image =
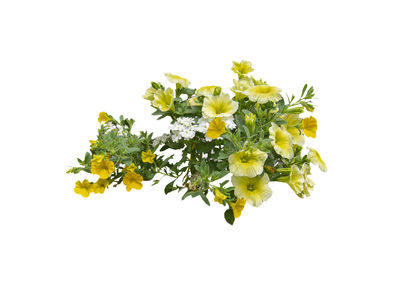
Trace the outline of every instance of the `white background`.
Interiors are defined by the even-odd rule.
[[[0,6],[0,115],[2,124],[0,146],[0,283],[5,285],[18,284],[400,284],[399,233],[400,202],[398,137],[399,127],[399,16],[395,1],[99,1],[3,1]],[[161,135],[169,123],[150,116],[152,109],[141,96],[152,80],[166,82],[162,72],[172,72],[190,79],[193,87],[217,84],[229,88],[232,84],[231,61],[252,60],[256,77],[262,77],[290,94],[298,94],[305,82],[314,85],[318,99],[315,115],[319,125],[317,139],[309,139],[309,145],[318,149],[328,166],[328,173],[321,173],[313,167],[313,179],[317,184],[311,197],[303,200],[296,197],[288,186],[271,183],[274,192],[271,199],[258,208],[247,207],[233,227],[224,222],[222,206],[214,202],[209,208],[199,199],[180,200],[180,194],[164,195],[162,186],[152,188],[148,182],[141,191],[126,192],[123,186],[111,189],[104,194],[84,199],[73,192],[75,182],[91,176],[64,174],[89,148],[88,140],[96,137],[98,112],[105,111],[115,116],[122,114],[136,119],[135,131],[149,129]]]

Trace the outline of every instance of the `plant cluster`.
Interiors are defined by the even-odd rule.
[[[226,207],[224,215],[227,222],[231,224],[239,217],[246,204],[258,207],[273,195],[269,182],[273,181],[287,183],[299,198],[308,197],[315,184],[310,178],[311,170],[310,164],[316,165],[324,172],[328,169],[316,149],[308,148],[307,153],[303,153],[306,137],[316,138],[317,120],[312,116],[301,116],[306,112],[313,112],[314,89],[305,85],[302,90],[300,96],[282,96],[280,89],[261,79],[258,80],[248,74],[254,71],[249,61],[233,62],[232,71],[237,75],[229,94],[219,86],[205,86],[198,89],[191,88],[189,80],[169,73],[165,74],[172,87],[168,87],[153,81],[143,96],[155,110],[153,114],[160,119],[168,117],[171,121],[168,133],[154,138],[152,132],[143,131],[136,134],[132,133],[133,119],[127,119],[122,116],[117,119],[102,111],[98,119],[100,126],[96,140],[90,141],[90,150],[83,159],[78,159],[80,166],[71,168],[68,173],[77,173],[84,171],[99,176],[97,182],[76,181],[75,192],[87,198],[91,193],[104,193],[109,186],[124,183],[128,192],[132,189],[141,189],[144,181],[153,181],[153,185],[158,184],[163,176],[171,179],[164,189],[165,194],[175,191],[183,192],[182,199],[189,197],[199,197],[209,206],[209,194],[213,193],[214,201]],[[166,155],[166,150],[174,150],[176,154]]]

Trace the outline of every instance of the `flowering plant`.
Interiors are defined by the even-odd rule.
[[[227,93],[219,86],[206,86],[198,89],[190,88],[190,82],[186,79],[169,73],[165,74],[169,82],[173,83],[175,88],[167,87],[160,83],[153,82],[143,96],[155,110],[154,115],[160,119],[171,118],[170,131],[162,136],[154,137],[152,132],[131,133],[134,119],[127,119],[122,116],[117,119],[104,112],[100,112],[98,120],[101,124],[98,133],[97,140],[90,141],[90,150],[83,159],[78,159],[80,166],[71,168],[67,173],[77,173],[84,171],[100,176],[96,182],[76,181],[75,192],[87,198],[91,193],[104,193],[107,187],[123,183],[128,191],[142,188],[143,182],[152,180],[154,185],[159,183],[159,175],[172,178],[164,188],[165,195],[175,190],[184,192],[182,199],[189,197],[200,197],[206,204],[211,205],[207,195],[211,192],[214,197],[214,201],[226,207],[224,216],[227,222],[231,224],[239,217],[246,204],[257,207],[272,196],[272,191],[269,185],[270,181],[287,183],[297,196],[301,198],[309,195],[315,184],[310,178],[310,164],[315,164],[323,171],[328,170],[318,152],[310,147],[307,154],[302,154],[305,137],[316,138],[317,122],[313,116],[301,117],[304,112],[313,112],[314,89],[305,85],[298,99],[293,95],[284,99],[279,88],[270,85],[261,79],[257,80],[248,74],[254,70],[249,61],[233,62],[232,71],[237,74],[237,79],[233,79],[232,96]],[[169,148],[176,153],[167,155]]]

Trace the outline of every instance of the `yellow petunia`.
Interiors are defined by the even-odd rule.
[[[272,194],[272,191],[268,185],[269,179],[268,175],[264,174],[261,178],[257,176],[252,178],[243,176],[232,176],[231,181],[235,188],[234,193],[237,197],[246,199],[247,202],[256,207],[260,206],[263,202],[270,198]]]
[[[154,96],[157,90],[158,89],[153,88],[155,87],[151,87],[149,88],[148,88],[143,96],[144,99],[152,101],[154,100]]]
[[[167,90],[158,89],[155,94],[154,96],[154,100],[152,101],[152,105],[157,108],[164,112],[171,110],[173,111],[175,109],[174,104],[174,97],[173,90],[170,88],[165,89]]]
[[[315,184],[312,179],[307,176],[312,173],[310,171],[310,166],[307,164],[303,164],[301,171],[303,175],[304,179],[304,184],[303,191],[304,193],[307,197],[310,196],[310,190],[313,190]]]
[[[173,74],[169,73],[165,73],[165,75],[168,81],[175,84],[179,84],[183,87],[188,87],[190,85],[190,81],[189,80]]]
[[[217,189],[215,191],[215,196],[214,201],[219,203],[222,204],[223,204],[223,199],[224,201],[227,197],[227,196],[223,194]]]
[[[126,187],[127,191],[131,191],[131,189],[135,189],[140,190],[143,186],[142,184],[143,178],[141,175],[135,172],[129,172],[124,175],[123,182]]]
[[[285,129],[281,128],[273,122],[272,125],[269,129],[269,138],[271,139],[271,143],[274,148],[275,151],[283,157],[289,159],[293,158],[292,140],[291,136]]]
[[[250,61],[246,61],[242,60],[240,63],[238,62],[233,61],[232,71],[236,73],[241,75],[243,74],[247,74],[253,71],[255,71],[254,70]]]
[[[320,155],[315,149],[309,148],[309,152],[307,156],[311,163],[315,164],[316,165],[320,168],[321,171],[325,172],[327,171],[327,167],[325,163],[322,159]]]
[[[302,172],[296,165],[292,165],[288,183],[291,188],[293,189],[296,194],[301,195],[302,195],[303,191],[304,183],[304,176]]]
[[[258,85],[248,89],[244,92],[248,97],[250,101],[260,103],[258,104],[263,104],[269,102],[269,101],[274,102],[281,100],[280,89],[276,87],[267,85]]]
[[[248,77],[244,77],[239,80],[234,79],[233,82],[234,82],[234,86],[230,89],[235,93],[236,96],[234,97],[239,100],[244,98],[248,96],[244,93],[247,89],[248,89],[254,86],[254,85],[253,81],[249,78]]]
[[[292,139],[292,143],[298,145],[303,145],[305,141],[305,139],[301,130],[296,127],[286,126],[284,126],[287,132],[291,135]]]
[[[104,112],[100,112],[99,115],[98,122],[100,123],[104,122],[107,123],[110,119],[111,118],[107,115],[108,114]]]
[[[148,148],[147,152],[142,151],[142,161],[145,162],[150,163],[150,164],[154,163],[154,159],[156,155],[152,153],[153,152],[149,149]]]
[[[108,187],[109,183],[107,179],[101,179],[100,177],[96,183],[92,184],[92,189],[93,193],[98,193],[103,194],[106,188]]]
[[[232,207],[233,213],[235,218],[239,218],[241,215],[242,210],[243,210],[246,203],[246,200],[243,198],[238,198],[236,202],[234,203],[230,203],[231,209]]]
[[[233,101],[228,94],[222,93],[221,95],[213,96],[209,96],[205,97],[202,109],[203,117],[208,118],[214,118],[218,117],[227,118],[231,117],[238,109],[238,102]]]
[[[314,117],[310,116],[311,117],[305,118],[302,121],[302,128],[306,136],[309,137],[316,138],[317,125],[317,121]]]
[[[89,140],[90,144],[90,146],[91,148],[97,145],[97,140]]]
[[[215,92],[219,90],[220,92],[221,88],[222,87],[216,86],[205,86],[200,88],[196,91],[196,95],[199,96],[210,96],[214,95]]]
[[[77,181],[75,186],[74,190],[76,194],[79,194],[86,198],[89,197],[89,196],[92,191],[92,187],[90,182],[86,179],[81,182],[82,181]]]
[[[190,106],[202,106],[202,104],[203,103],[199,102],[199,96],[196,95],[192,97],[187,100],[187,105]]]
[[[225,126],[226,126],[225,122],[219,117],[218,118],[214,118],[209,125],[208,129],[206,132],[206,136],[212,139],[216,139],[222,134],[226,132]]]
[[[229,165],[229,169],[232,174],[236,176],[241,176],[254,177],[262,173],[265,161],[267,158],[267,153],[263,152],[256,148],[254,148],[249,150],[245,150],[231,154],[228,159]]]
[[[95,155],[91,161],[91,173],[99,175],[101,179],[107,179],[114,170],[115,167],[113,162],[108,159],[109,158],[104,159],[104,156],[99,156]]]
[[[255,129],[256,116],[252,113],[250,113],[245,115],[245,123],[251,134],[254,133]]]

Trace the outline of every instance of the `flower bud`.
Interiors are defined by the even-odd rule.
[[[256,116],[252,113],[248,113],[250,114],[245,115],[245,123],[250,132],[250,133],[254,133],[255,129]]]

